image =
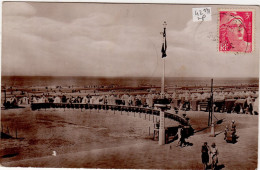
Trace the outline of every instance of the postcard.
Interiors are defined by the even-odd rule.
[[[1,103],[1,126],[0,165],[6,167],[27,167],[127,169],[256,169],[258,164],[259,62],[259,42],[260,10],[258,5],[235,5],[152,3],[55,2],[5,1],[2,5]]]

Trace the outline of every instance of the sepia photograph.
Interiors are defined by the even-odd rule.
[[[0,165],[4,167],[70,168],[113,169],[216,169],[258,169],[259,70],[260,10],[259,5],[192,4],[155,3],[58,2],[5,1],[2,3],[1,84],[1,124]]]

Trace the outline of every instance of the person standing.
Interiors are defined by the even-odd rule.
[[[231,127],[231,132],[232,130],[235,134],[236,132],[236,125],[234,120],[232,120]]]
[[[205,143],[204,141],[204,145],[202,147],[201,152],[201,156],[202,162],[204,166],[204,169],[206,170],[208,165],[209,159],[209,155],[208,150],[209,152],[209,148],[206,141]]]
[[[210,151],[212,162],[211,167],[212,165],[212,169],[216,167],[218,162],[218,155],[219,153],[215,143],[213,142],[211,146]]]
[[[226,140],[228,131],[229,131],[228,125],[226,125],[224,132],[224,140]]]

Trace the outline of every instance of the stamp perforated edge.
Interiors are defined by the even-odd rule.
[[[255,25],[255,9],[249,8],[219,8],[217,9],[218,13],[217,22],[218,22],[217,27],[217,34],[218,40],[217,51],[223,53],[231,53],[240,54],[244,54],[247,52],[242,52],[226,51],[219,51],[219,34],[220,18],[220,12],[223,11],[252,11],[252,51],[247,53],[249,54],[253,53],[255,49],[255,28],[256,30]]]

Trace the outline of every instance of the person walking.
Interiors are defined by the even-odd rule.
[[[178,141],[176,147],[180,146],[181,140],[181,126],[179,125],[177,133]]]
[[[186,145],[185,139],[184,130],[182,126],[179,126],[177,134],[178,136],[178,142],[176,146],[179,147],[177,146],[184,147],[182,145],[186,146],[184,145]]]
[[[205,143],[204,141],[204,143],[201,150],[201,156],[202,162],[204,166],[204,169],[206,170],[208,165],[209,159],[209,155],[208,151],[209,153],[209,148],[206,141]]]

